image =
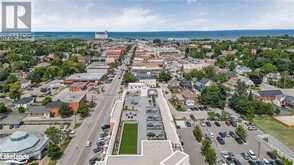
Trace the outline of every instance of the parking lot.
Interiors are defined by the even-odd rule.
[[[270,160],[269,156],[265,152],[270,151],[272,150],[267,146],[262,143],[258,143],[260,142],[256,139],[257,134],[261,134],[258,130],[254,131],[247,131],[248,135],[247,140],[247,142],[243,144],[238,144],[236,140],[232,137],[229,134],[230,131],[235,132],[235,127],[226,125],[225,122],[219,122],[221,126],[217,126],[213,123],[215,122],[210,122],[212,126],[209,126],[202,124],[198,121],[194,124],[198,124],[201,128],[204,135],[206,134],[211,137],[212,141],[212,145],[217,153],[218,157],[218,160],[223,159],[222,156],[222,152],[231,152],[233,153],[235,158],[239,160],[242,164],[248,164],[248,161],[243,159],[241,155],[239,154],[243,153],[247,153],[251,149],[256,155],[259,160],[265,159]],[[225,143],[226,144],[220,144],[216,139],[217,136],[220,136],[218,132],[226,132],[227,136],[223,138]],[[248,128],[245,125],[244,128]]]

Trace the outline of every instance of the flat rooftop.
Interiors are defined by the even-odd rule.
[[[294,129],[294,115],[290,115],[292,116],[274,116],[273,118],[279,122],[287,127],[293,127]]]
[[[111,155],[106,158],[106,165],[159,165],[162,161],[173,153],[172,146],[170,142],[170,141],[163,140],[157,141],[143,140],[141,143],[141,154],[139,155]]]
[[[100,78],[105,74],[103,73],[75,73],[77,74],[73,74],[67,78],[66,79],[66,80],[77,81],[96,81],[100,80]]]

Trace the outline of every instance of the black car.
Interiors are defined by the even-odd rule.
[[[222,126],[221,125],[218,121],[215,121],[214,124],[218,127]]]
[[[238,144],[243,144],[243,142],[241,138],[237,136],[236,135],[235,140]]]
[[[229,134],[232,138],[235,138],[236,136],[236,134],[232,131],[230,131]]]
[[[190,117],[192,121],[196,121],[196,119],[194,115],[192,114],[190,114]]]
[[[220,137],[225,138],[227,136],[227,132],[219,132]]]
[[[271,159],[276,160],[277,158],[277,157],[273,152],[269,151],[268,150],[267,154]]]
[[[186,126],[188,127],[192,127],[192,124],[190,122],[186,121]]]
[[[208,121],[204,122],[206,123],[207,127],[211,127],[211,123]]]
[[[237,127],[237,122],[235,121],[231,121],[231,125],[234,127]]]
[[[98,157],[94,157],[90,159],[89,162],[90,165],[93,165],[97,162],[95,161],[99,161],[99,158]]]
[[[275,162],[277,165],[284,165],[284,163],[280,160],[276,159]]]
[[[251,165],[257,165],[256,161],[250,160],[247,162]]]
[[[265,165],[265,163],[261,160],[257,161],[256,160],[257,165]]]
[[[235,164],[236,165],[242,165],[240,161],[237,159],[233,159],[233,161]]]
[[[0,125],[0,129],[3,129],[3,125],[1,123]]]
[[[96,153],[102,151],[102,148],[97,148],[93,149],[93,152]]]
[[[13,123],[12,125],[11,123],[9,126],[9,129],[13,129],[14,127]]]
[[[104,131],[104,129],[109,129],[110,127],[110,125],[108,124],[106,124],[101,127]]]
[[[273,159],[271,162],[270,160],[270,165],[277,165],[277,164]]]
[[[218,138],[216,138],[218,142],[222,145],[226,144],[225,143],[224,139],[219,136],[216,137]]]

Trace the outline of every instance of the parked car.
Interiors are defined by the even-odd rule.
[[[237,122],[235,121],[231,121],[231,125],[234,127],[237,127]]]
[[[258,160],[257,162],[256,160],[257,165],[265,165],[265,164],[262,160]]]
[[[215,121],[214,124],[218,127],[222,126],[221,125],[218,121]]]
[[[248,154],[249,153],[242,153],[240,154],[244,160],[249,160],[250,158]]]
[[[190,114],[190,117],[192,121],[196,121],[196,119],[194,115],[192,114]]]
[[[240,161],[238,159],[234,158],[233,161],[235,165],[242,165]]]
[[[284,165],[284,163],[280,160],[276,159],[275,162],[277,165]]]
[[[192,125],[189,121],[185,121],[187,122],[185,123],[187,127],[192,127]]]
[[[101,127],[103,130],[111,128],[110,127],[110,125],[108,124],[106,124]]]
[[[208,121],[205,122],[207,127],[211,127],[211,123]]]
[[[0,130],[3,129],[3,125],[1,123],[0,126]]]
[[[268,160],[265,158],[263,158],[263,160],[264,164],[269,165],[270,164],[269,160]]]
[[[222,151],[221,154],[221,156],[225,159],[229,158],[230,156],[228,152],[226,151]]]
[[[278,164],[274,161],[276,160],[271,160],[270,163],[270,165],[276,165]]]
[[[257,160],[257,157],[255,153],[251,150],[248,151],[249,157],[253,160]]]
[[[230,131],[229,134],[232,138],[235,138],[236,136],[236,134],[232,131]]]
[[[243,144],[243,143],[242,139],[238,136],[235,136],[235,141],[239,144]]]
[[[269,151],[268,150],[267,154],[271,159],[276,160],[277,158],[277,157],[273,152]]]
[[[250,160],[247,162],[251,165],[257,165],[256,161],[252,160]]]
[[[225,138],[227,136],[227,132],[219,132],[220,137]]]
[[[205,127],[205,123],[203,122],[202,122],[199,124],[203,127]]]
[[[89,141],[90,140],[86,141],[85,147],[90,147],[91,146],[91,142]]]
[[[225,143],[225,142],[223,138],[219,136],[216,137],[218,138],[216,138],[218,142],[222,145],[226,144]]]
[[[14,127],[13,123],[12,125],[11,123],[9,126],[9,129],[13,129]]]
[[[225,123],[228,127],[229,126],[231,125],[230,121],[225,121]]]

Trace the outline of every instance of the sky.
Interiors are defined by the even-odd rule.
[[[33,31],[125,31],[173,31],[196,30],[221,30],[244,29],[294,29],[294,0],[31,0],[32,4],[32,25]]]

